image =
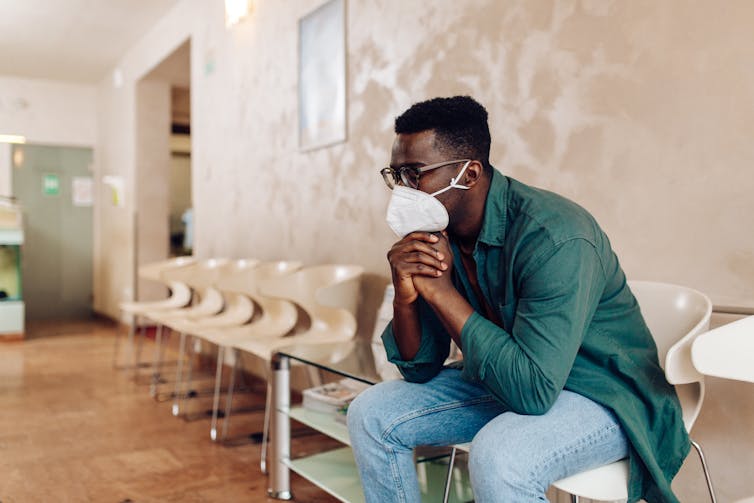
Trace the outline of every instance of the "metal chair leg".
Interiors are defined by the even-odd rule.
[[[232,409],[232,402],[236,376],[239,363],[239,352],[233,349],[234,362],[231,373],[230,380],[226,397],[226,407],[223,422],[222,434],[221,439],[225,441],[227,437]]]
[[[452,480],[452,476],[454,465],[457,449],[453,447],[449,458],[448,467],[445,484],[443,498],[443,503],[448,503],[450,488]]]
[[[150,395],[156,399],[158,394],[159,389],[161,349],[162,349],[162,337],[163,325],[159,324],[155,338],[155,346],[152,369],[152,376],[150,386]]]
[[[133,362],[132,366],[134,371],[133,376],[134,381],[137,381],[139,376],[139,370],[141,367],[141,354],[143,347],[143,343],[146,338],[146,326],[142,324],[139,328],[140,335],[137,339],[136,345],[136,349],[133,353]]]
[[[216,369],[216,374],[214,390],[212,414],[210,436],[212,441],[217,441],[217,424],[219,411],[220,393],[223,369],[223,356],[226,348],[222,346],[218,346],[218,351]]]
[[[118,357],[120,352],[121,332],[120,327],[116,330],[113,353],[113,362],[112,364],[114,369],[127,368],[127,364],[123,366],[118,366]],[[132,323],[129,325],[127,339],[129,353],[126,359],[126,361],[133,356],[134,346],[135,324],[135,318]]]
[[[571,495],[571,503],[579,503],[580,499],[580,497],[576,495]]]
[[[174,392],[172,410],[172,415],[178,416],[180,412],[180,399],[182,391],[182,376],[184,356],[185,351],[186,335],[184,332],[180,332],[179,337],[179,352],[176,371],[175,385]]]
[[[267,382],[266,391],[265,410],[263,428],[260,462],[261,473],[267,474],[267,468],[266,463],[267,457],[268,439],[271,414],[271,405],[272,397],[271,382],[268,375]]]
[[[194,348],[193,339],[188,339],[188,348],[187,357],[188,363],[186,373],[186,382],[184,388],[186,391],[181,395],[180,400],[180,410],[186,411],[186,401],[187,397],[191,391],[192,380],[193,362],[195,354]]]
[[[716,503],[716,498],[713,487],[712,482],[707,463],[700,444],[699,444],[691,438],[691,443],[697,452],[699,456],[702,466],[707,486],[710,496],[712,503]]]

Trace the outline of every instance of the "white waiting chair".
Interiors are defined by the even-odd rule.
[[[691,347],[695,339],[709,328],[712,305],[710,299],[701,292],[683,286],[647,281],[630,281],[629,285],[636,298],[648,327],[657,345],[659,360],[669,383],[675,385],[682,409],[685,428],[690,431],[700,412],[704,395],[704,376],[694,368],[691,359]],[[580,473],[554,482],[552,486],[571,495],[572,501],[578,502],[580,497],[601,501],[618,501],[628,499],[627,489],[629,472],[627,459]],[[470,443],[454,446],[451,452],[444,501],[448,498],[455,455],[458,450],[468,452]],[[699,454],[711,500],[716,502],[706,462],[700,445],[692,440],[692,444]]]
[[[128,343],[132,364],[119,366],[117,361],[119,353],[119,343],[120,337],[116,334],[113,356],[113,365],[116,368],[130,367],[139,368],[139,353],[135,348],[135,332],[140,318],[145,316],[147,312],[176,309],[187,306],[192,301],[192,293],[188,285],[179,281],[167,280],[163,278],[162,273],[168,270],[185,267],[195,263],[196,259],[191,256],[183,256],[162,261],[146,264],[138,268],[138,276],[142,279],[163,283],[169,290],[169,296],[163,299],[152,301],[128,301],[119,303],[119,307],[123,314],[131,317],[128,335]]]
[[[692,361],[696,369],[704,375],[754,383],[754,316],[750,316],[719,327],[699,336],[692,345],[691,354]],[[739,503],[754,503],[754,496],[736,502]]]
[[[186,315],[181,317],[167,316],[162,320],[170,329],[179,333],[179,353],[173,397],[172,415],[180,415],[182,399],[183,371],[183,365],[188,338],[194,334],[204,331],[239,326],[248,322],[254,314],[254,305],[252,300],[245,295],[225,291],[224,285],[243,281],[260,263],[255,259],[239,259],[230,261],[218,267],[205,269],[189,282],[194,288],[203,288],[208,301],[204,308],[200,305],[193,310],[186,310]],[[192,369],[190,356],[188,369],[189,383]],[[222,310],[216,311],[221,304]],[[193,350],[189,353],[193,357]]]
[[[198,301],[191,305],[180,308],[166,310],[148,311],[143,316],[157,323],[153,364],[153,371],[150,393],[153,397],[158,398],[161,376],[163,327],[171,328],[171,324],[187,320],[195,320],[218,314],[225,308],[224,299],[221,293],[213,286],[226,268],[232,268],[235,263],[241,263],[244,268],[249,262],[253,265],[256,261],[245,260],[233,262],[227,259],[211,258],[182,268],[163,271],[162,276],[166,280],[184,283],[190,287]],[[185,335],[181,333],[181,340],[185,339]]]
[[[754,383],[754,316],[750,316],[705,332],[694,341],[691,352],[692,361],[696,369],[701,373],[705,375]]]
[[[272,354],[280,348],[294,345],[313,345],[338,342],[346,342],[352,339],[356,333],[357,325],[356,319],[358,306],[361,298],[360,290],[363,267],[355,265],[342,265],[338,264],[307,267],[289,275],[263,282],[260,289],[262,296],[296,304],[306,316],[309,325],[302,332],[281,336],[260,335],[243,339],[225,340],[224,344],[230,346],[234,353],[236,366],[241,352],[250,353],[267,362],[271,360]],[[266,472],[267,440],[269,425],[271,395],[268,385],[262,441],[262,450],[260,464],[263,472]],[[233,377],[230,385],[225,410],[229,412],[232,401],[232,391]],[[228,415],[226,412],[223,428],[223,436],[227,433]]]
[[[239,294],[253,301],[257,307],[254,317],[249,323],[233,327],[215,327],[192,331],[191,335],[198,339],[218,346],[217,362],[210,437],[213,441],[217,439],[217,426],[219,410],[220,391],[225,353],[232,350],[231,345],[258,337],[281,337],[290,332],[296,324],[297,318],[296,307],[287,300],[269,298],[260,294],[260,283],[284,277],[300,269],[302,263],[290,261],[276,261],[262,264],[244,274],[229,278],[217,286],[224,292],[230,294]],[[226,405],[225,420],[223,424],[223,439],[227,434],[227,427],[230,414],[230,405]],[[230,391],[235,385],[235,370],[231,375]],[[232,399],[229,391],[228,398]]]

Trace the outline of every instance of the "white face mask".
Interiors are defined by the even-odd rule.
[[[453,188],[466,190],[470,187],[458,184],[470,161],[465,163],[458,176],[452,178],[448,186],[431,194],[405,186],[398,185],[393,188],[390,202],[387,211],[386,220],[389,226],[400,239],[414,231],[435,232],[444,230],[448,226],[449,216],[445,207],[435,196]]]

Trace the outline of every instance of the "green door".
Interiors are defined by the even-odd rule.
[[[22,281],[27,320],[78,319],[90,317],[92,310],[92,193],[94,189],[90,169],[92,149],[31,145],[14,145],[13,193],[23,209],[25,240],[22,250]]]

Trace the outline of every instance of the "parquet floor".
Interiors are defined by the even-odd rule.
[[[149,397],[147,385],[133,382],[129,373],[112,369],[112,355],[115,327],[99,322],[69,324],[45,324],[39,336],[16,342],[0,342],[0,503],[69,502],[136,503],[157,502],[274,502],[266,496],[266,477],[259,470],[260,446],[247,443],[232,448],[216,444],[209,440],[209,419],[201,413],[209,406],[210,398],[196,400],[190,405],[198,419],[187,421],[170,415],[170,402],[158,402]],[[303,479],[292,474],[292,490],[298,502],[331,503],[335,500]],[[262,430],[263,412],[233,416],[231,437]],[[292,452],[313,451],[337,445],[320,434],[293,439]],[[253,399],[254,403],[264,403],[261,393]],[[252,400],[246,394],[239,402]]]

